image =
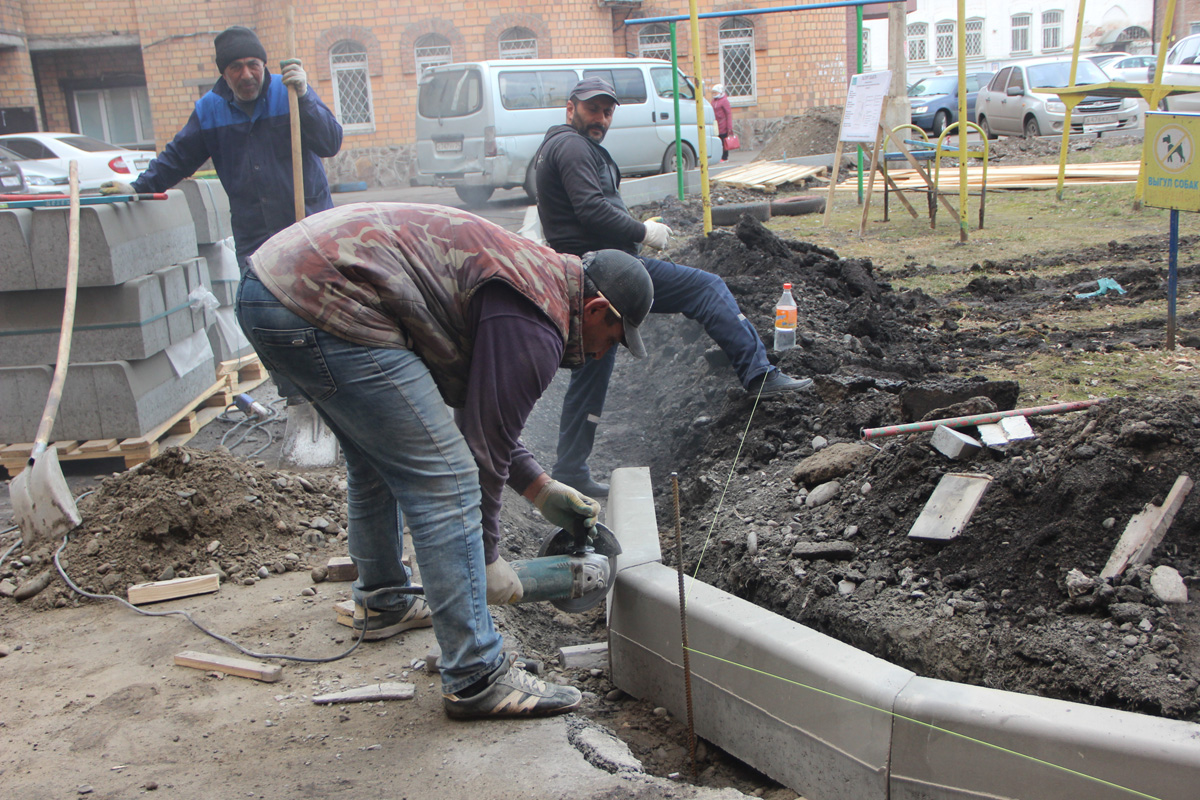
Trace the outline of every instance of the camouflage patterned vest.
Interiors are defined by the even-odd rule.
[[[503,280],[531,300],[556,326],[566,345],[561,366],[572,367],[583,364],[580,318],[583,296],[581,263],[577,257],[554,252],[461,210],[438,206],[396,203],[362,203],[338,207],[312,216],[274,235],[252,256],[251,265],[259,279],[284,306],[322,330],[365,346],[409,349],[423,358],[448,405],[462,408],[473,345],[467,330],[468,306],[475,291],[488,280]]]

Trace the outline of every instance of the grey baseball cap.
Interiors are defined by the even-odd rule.
[[[581,80],[575,85],[570,94],[570,100],[588,100],[598,96],[606,96],[611,98],[619,105],[615,90],[610,82],[598,77],[589,77]]]
[[[645,358],[646,352],[639,330],[640,325],[644,322],[652,306],[654,289],[652,281],[645,267],[638,258],[619,250],[608,249],[584,254],[582,261],[585,272],[621,319],[624,327],[624,344],[635,358]]]

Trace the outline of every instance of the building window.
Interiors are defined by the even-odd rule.
[[[1043,51],[1052,51],[1062,49],[1063,12],[1059,10],[1042,12],[1041,18],[1043,39],[1042,46]]]
[[[415,45],[415,62],[418,81],[425,69],[442,64],[450,63],[453,59],[451,44],[445,37],[435,33],[430,33],[418,39]]]
[[[1151,39],[1148,31],[1142,27],[1138,26],[1131,26],[1124,29],[1117,37],[1116,42],[1131,42]],[[1193,28],[1197,25],[1193,23]],[[1192,33],[1197,32],[1192,29]]]
[[[955,58],[955,21],[938,21],[935,28],[935,35],[936,59],[943,60]]]
[[[1011,16],[1011,53],[1016,54],[1030,52],[1030,38],[1031,14],[1020,14]]]
[[[538,55],[536,34],[524,27],[514,27],[506,30],[499,36],[499,54],[501,59],[536,59]]]
[[[154,135],[147,90],[145,86],[93,90],[77,90],[72,93],[79,133],[116,145],[136,149],[154,146]]]
[[[670,35],[669,28],[666,24],[657,23],[642,26],[638,36],[638,52],[640,58],[653,58],[671,61]]]
[[[862,31],[862,41],[861,45],[862,59],[862,67],[863,71],[869,71],[871,62],[870,33],[870,29],[864,27]]]
[[[719,30],[719,51],[722,83],[726,86],[726,92],[732,102],[752,103],[756,101],[756,72],[753,23],[748,18],[734,17],[722,21]]]
[[[976,58],[982,58],[984,55],[983,44],[983,20],[980,18],[968,19],[965,24],[965,56],[967,59]]]
[[[358,41],[344,40],[336,43],[330,50],[330,61],[333,89],[334,114],[347,133],[370,132],[374,130],[373,106],[366,48]]]
[[[928,62],[927,36],[929,26],[925,23],[912,23],[907,26],[907,38],[908,62]]]

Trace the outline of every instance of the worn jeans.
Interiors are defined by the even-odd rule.
[[[240,285],[236,312],[240,325],[268,370],[294,383],[336,435],[348,465],[349,551],[360,575],[353,586],[355,599],[377,610],[407,609],[412,597],[394,592],[365,597],[376,590],[409,585],[409,576],[401,561],[404,520],[411,530],[416,559],[441,653],[443,691],[456,692],[493,672],[503,660],[503,643],[486,605],[486,580],[480,510],[481,492],[474,457],[448,411],[425,363],[410,350],[364,347],[314,327],[279,303],[250,272]]]
[[[655,287],[651,313],[679,314],[701,323],[708,334],[729,358],[740,381],[744,387],[771,369],[763,342],[752,324],[745,318],[722,278],[705,271],[656,259],[641,257]],[[582,481],[590,476],[587,460],[592,450],[596,431],[603,409],[617,349],[612,347],[602,359],[589,361],[572,373],[562,409],[556,463],[552,473],[555,478],[567,482]]]

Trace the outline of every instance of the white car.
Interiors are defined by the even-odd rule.
[[[1126,55],[1111,59],[1099,64],[1102,68],[1114,81],[1135,82],[1145,83],[1152,78],[1152,72],[1157,59],[1152,55]],[[1148,68],[1150,75],[1148,79]]]
[[[146,168],[154,156],[153,152],[125,149],[82,134],[54,132],[35,132],[0,135],[0,145],[16,152],[24,158],[67,170],[71,159],[79,163],[79,181],[81,191],[97,190],[103,182],[112,180],[131,182]]]
[[[10,149],[0,146],[0,162],[9,161],[16,164],[24,175],[26,186],[25,191],[29,194],[69,194],[69,172],[47,162],[30,160]]]
[[[1181,38],[1168,52],[1164,66],[1161,84],[1173,86],[1200,86],[1200,64],[1196,63],[1200,55],[1200,33]],[[1200,112],[1200,92],[1172,96],[1161,101],[1159,109],[1163,111],[1178,112]],[[1153,79],[1153,65],[1148,68],[1149,79]]]

